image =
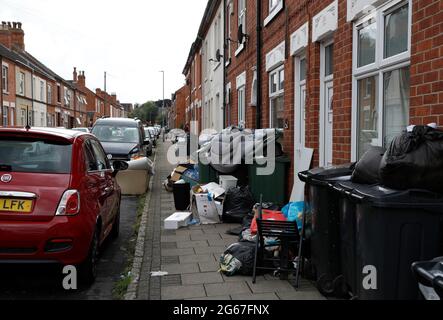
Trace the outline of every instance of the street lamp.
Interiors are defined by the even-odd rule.
[[[165,126],[164,122],[165,104],[165,71],[163,71],[163,70],[159,72],[161,72],[163,76],[163,94],[162,111],[162,119],[163,133],[162,138],[163,136],[163,143],[165,140],[164,134]]]

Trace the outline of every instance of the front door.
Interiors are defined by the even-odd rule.
[[[294,142],[294,171],[295,177],[300,170],[299,165],[301,162],[302,152],[305,147],[306,116],[306,60],[303,56],[303,58],[296,58],[297,71],[295,73],[295,89],[296,95],[295,99],[296,105],[295,104]]]

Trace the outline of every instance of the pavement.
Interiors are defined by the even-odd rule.
[[[218,272],[219,268],[218,260],[220,256],[230,244],[237,242],[237,236],[227,235],[226,231],[239,225],[224,224],[192,226],[173,231],[163,229],[163,220],[175,212],[173,195],[163,188],[162,183],[175,167],[166,161],[166,153],[170,143],[158,142],[155,173],[153,178],[142,221],[139,240],[136,251],[139,250],[139,261],[135,261],[133,271],[135,277],[128,290],[126,299],[131,300],[276,300],[316,300],[324,298],[309,281],[302,279],[300,287],[295,289],[293,279],[281,280],[270,275],[258,276],[256,284],[252,284],[252,277],[240,276],[227,277]],[[151,276],[151,272],[166,271],[167,276],[159,277]]]
[[[120,233],[119,238],[115,240],[107,240],[101,251],[101,256],[97,266],[98,274],[97,279],[93,285],[88,287],[81,287],[77,290],[73,291],[67,291],[62,288],[63,274],[60,266],[37,265],[0,265],[0,300],[35,300],[109,300],[114,299],[113,290],[116,284],[127,267],[129,255],[128,248],[134,232],[134,224],[136,220],[138,197],[123,197],[121,205],[121,210]]]

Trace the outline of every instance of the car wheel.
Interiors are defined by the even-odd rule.
[[[89,251],[88,256],[84,262],[80,266],[80,281],[87,285],[91,285],[95,281],[97,274],[97,265],[99,254],[99,231],[100,230],[96,229],[93,236]]]
[[[117,214],[110,234],[112,239],[117,239],[119,237],[120,225],[120,208]]]

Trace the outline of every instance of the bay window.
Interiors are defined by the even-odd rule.
[[[353,106],[354,122],[353,159],[358,160],[372,146],[388,146],[393,138],[405,130],[409,123],[410,51],[411,23],[411,1],[397,0],[379,7],[365,17],[354,23],[354,40],[353,59],[354,91]]]

